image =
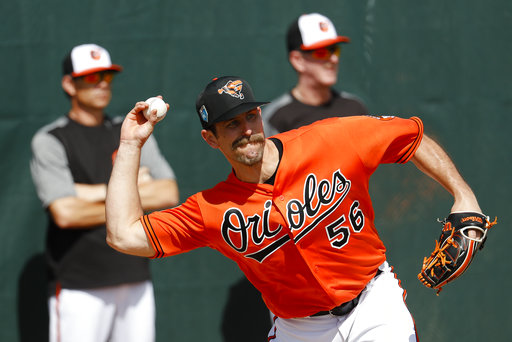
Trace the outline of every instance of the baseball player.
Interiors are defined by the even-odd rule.
[[[69,99],[70,106],[66,114],[38,130],[32,140],[31,174],[39,197],[48,215],[48,224],[46,244],[46,258],[48,265],[48,276],[49,342],[131,342],[153,342],[155,338],[155,311],[153,287],[148,260],[118,253],[106,244],[105,209],[106,184],[110,176],[113,160],[118,147],[123,117],[109,117],[105,112],[112,96],[112,82],[122,67],[112,63],[109,52],[97,44],[81,44],[72,48],[63,61],[62,87]],[[138,188],[145,211],[177,205],[179,199],[179,192],[174,171],[160,152],[156,139],[152,136],[147,142],[142,153],[141,167],[138,171]]]
[[[286,44],[288,55],[288,61],[295,71],[298,79],[296,84],[290,91],[283,94],[262,109],[265,133],[267,137],[306,125],[325,118],[336,116],[367,115],[367,110],[363,103],[354,95],[344,91],[339,91],[333,88],[338,80],[338,73],[342,44],[350,43],[349,37],[338,35],[334,25],[330,19],[320,13],[310,13],[301,15],[289,25],[286,36]]]
[[[108,244],[121,252],[154,258],[167,257],[202,247],[211,247],[234,261],[261,293],[266,305],[276,316],[268,341],[290,342],[295,341],[322,342],[345,341],[416,341],[414,322],[404,302],[405,294],[386,259],[386,251],[374,224],[374,214],[368,190],[369,178],[380,164],[414,162],[418,168],[444,186],[455,197],[451,211],[481,211],[472,191],[462,178],[445,152],[431,139],[423,134],[423,124],[419,118],[378,117],[360,116],[328,119],[265,139],[260,107],[267,102],[257,102],[247,81],[235,76],[213,79],[198,96],[196,107],[202,127],[201,136],[212,148],[220,150],[233,168],[226,180],[207,190],[194,194],[178,207],[144,215],[139,203],[136,187],[136,176],[141,148],[156,124],[156,112],[148,121],[142,120],[142,112],[148,105],[139,101],[126,117],[122,127],[121,142],[108,188],[106,206]]]

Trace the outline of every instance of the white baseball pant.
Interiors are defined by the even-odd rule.
[[[363,291],[358,305],[349,313],[343,316],[335,316],[330,314],[322,316],[289,319],[275,318],[273,327],[270,331],[268,341],[273,342],[364,342],[372,341],[379,342],[416,342],[417,338],[414,321],[405,303],[404,292],[390,266],[386,262],[378,268],[384,272],[369,282]]]
[[[62,289],[58,295],[50,297],[49,302],[50,329],[49,327],[50,342],[153,342],[155,338],[155,305],[153,287],[150,281],[117,286],[83,290],[67,289]]]

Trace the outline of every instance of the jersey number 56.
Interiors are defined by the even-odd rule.
[[[359,233],[364,226],[364,216],[361,209],[359,209],[359,203],[356,199],[352,204],[350,208],[349,221],[351,229],[347,226],[343,226],[346,220],[345,214],[343,215],[335,221],[327,226],[326,225],[326,229],[327,235],[332,246],[338,249],[343,248],[349,241],[351,230],[355,233]]]

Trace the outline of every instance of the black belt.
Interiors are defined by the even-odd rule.
[[[312,317],[317,316],[321,316],[331,314],[337,316],[342,316],[347,314],[350,312],[358,305],[362,292],[357,296],[357,297],[352,300],[348,302],[343,303],[340,305],[328,311],[320,311],[310,316]],[[383,272],[379,269],[374,277],[374,278],[381,274]]]

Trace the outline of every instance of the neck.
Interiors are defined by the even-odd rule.
[[[265,142],[264,151],[262,159],[259,163],[252,165],[247,165],[239,163],[235,164],[231,163],[236,176],[241,181],[249,183],[263,183],[269,179],[274,173],[279,162],[279,153],[274,143],[270,140],[266,139]]]
[[[103,123],[104,118],[104,114],[103,109],[91,108],[87,108],[83,106],[77,104],[73,104],[68,114],[71,119],[85,126],[97,126]]]
[[[329,101],[332,97],[331,86],[315,85],[307,84],[306,82],[302,82],[298,81],[300,82],[292,90],[292,95],[299,101],[305,104],[315,106],[321,105]]]

